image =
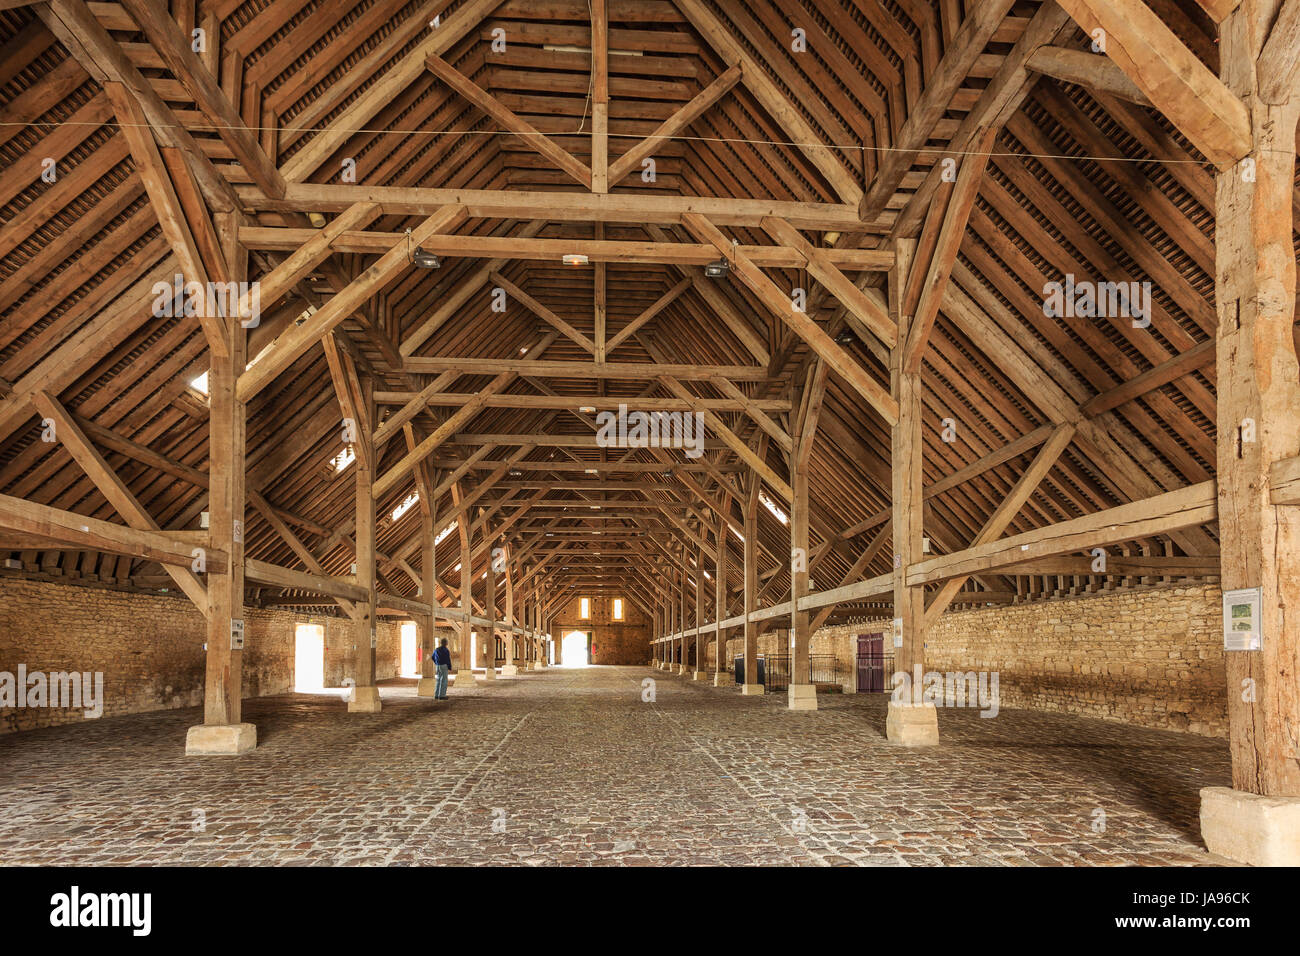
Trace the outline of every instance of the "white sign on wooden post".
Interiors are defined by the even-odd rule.
[[[1262,615],[1261,611],[1262,593],[1260,587],[1225,591],[1223,596],[1224,651],[1257,651],[1262,649]]]
[[[230,646],[231,650],[242,650],[244,647],[244,621],[241,619],[231,619],[231,631]]]

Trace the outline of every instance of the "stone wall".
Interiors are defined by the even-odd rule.
[[[945,614],[927,638],[927,668],[936,671],[998,671],[1001,706],[1076,714],[1162,729],[1181,730],[1208,736],[1227,736],[1226,681],[1221,629],[1221,594],[1217,585],[1183,585],[1133,589]],[[891,620],[883,619],[821,629],[812,636],[810,654],[835,654],[846,677],[844,690],[856,691],[856,636],[861,634],[884,633],[886,654],[891,653]],[[759,635],[759,653],[787,653],[788,632],[781,630]],[[742,652],[743,643],[732,630],[727,645],[729,659]],[[709,642],[707,658],[712,667],[714,642]]]
[[[0,671],[16,675],[21,663],[30,672],[103,672],[105,716],[201,705],[203,701],[205,624],[203,617],[187,598],[33,581],[9,575],[0,576]],[[343,679],[353,673],[354,654],[350,623],[342,619],[296,614],[288,611],[247,609],[245,613],[245,649],[242,660],[242,693],[245,698],[291,692],[294,680],[295,626],[299,623],[321,624],[325,629],[325,685],[341,687]],[[0,733],[83,720],[82,710],[0,707]],[[380,620],[377,632],[376,672],[379,680],[396,676],[400,663],[400,621]]]
[[[580,614],[581,596],[577,596],[569,604],[558,611],[553,620],[551,632],[556,642],[557,660],[561,655],[564,636],[574,631],[592,634],[591,663],[603,665],[639,665],[646,663],[651,635],[651,620],[636,605],[625,599],[623,621],[614,621],[612,612],[613,598],[608,596],[591,597],[590,619],[583,619]]]

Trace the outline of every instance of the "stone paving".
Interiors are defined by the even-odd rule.
[[[0,864],[127,864],[928,865],[1184,865],[1221,863],[1202,849],[1196,829],[1200,786],[1231,784],[1227,745],[1222,741],[1062,715],[1004,709],[992,720],[973,710],[940,710],[941,746],[908,751],[884,740],[884,695],[822,695],[817,713],[787,711],[784,696],[741,697],[736,689],[705,687],[643,666],[546,670],[452,691],[448,702],[416,698],[413,680],[386,684],[381,715],[348,714],[338,695],[289,695],[245,701],[245,718],[258,726],[259,747],[243,757],[186,758],[185,729],[202,718],[198,709],[155,712],[0,736]],[[654,679],[655,701],[642,701],[645,678]]]

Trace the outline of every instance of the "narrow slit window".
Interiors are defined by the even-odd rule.
[[[590,598],[586,597],[582,597],[580,600],[580,617],[585,620],[590,619],[590,613],[591,609],[590,602]]]
[[[613,619],[617,621],[622,621],[624,618],[624,606],[622,598],[613,598]]]

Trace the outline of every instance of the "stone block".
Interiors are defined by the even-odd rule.
[[[757,683],[751,684],[746,683],[741,685],[741,691],[742,695],[762,695],[766,693],[765,685]]]
[[[1240,862],[1257,866],[1300,867],[1300,797],[1275,797],[1259,795],[1226,787],[1201,788],[1200,820],[1202,837],[1209,852]]]
[[[788,709],[799,711],[814,711],[818,710],[816,689],[814,685],[808,684],[791,684],[788,688]]]
[[[239,723],[223,725],[213,725],[203,724],[190,727],[187,733],[186,746],[186,755],[195,756],[222,755],[239,755],[255,749],[257,741],[256,726],[250,723]]]
[[[912,704],[898,703],[891,700],[888,705],[886,728],[886,739],[903,746],[933,746],[939,743],[937,720],[937,709],[933,703]]]
[[[348,703],[348,712],[353,713],[379,713],[382,708],[378,687],[374,686],[354,686],[351,692],[351,697]]]

